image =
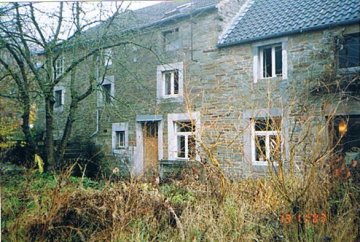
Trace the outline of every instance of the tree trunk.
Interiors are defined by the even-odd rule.
[[[45,113],[46,111],[45,117],[46,121],[45,136],[45,144],[47,167],[51,169],[52,168],[54,168],[55,163],[54,148],[53,127],[53,111],[54,101],[52,100],[52,96],[46,96],[45,99]]]
[[[75,113],[77,108],[77,104],[78,102],[79,101],[73,100],[72,101],[66,123],[61,141],[58,147],[57,152],[58,150],[57,163],[60,164],[63,160],[67,144],[69,139],[71,135],[72,129],[73,124],[75,120]]]
[[[39,153],[39,150],[37,145],[33,138],[33,137],[30,130],[30,113],[31,108],[30,99],[27,97],[23,97],[22,101],[23,103],[23,112],[22,116],[23,122],[21,128],[22,126],[22,130],[25,136],[25,139],[31,150],[31,152]]]

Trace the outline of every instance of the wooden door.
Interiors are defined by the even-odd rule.
[[[157,171],[158,169],[158,123],[156,122],[144,122],[143,125],[144,150],[144,164],[145,172],[153,171]]]

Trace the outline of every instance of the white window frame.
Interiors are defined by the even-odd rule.
[[[258,42],[252,45],[253,51],[253,69],[254,83],[258,83],[258,80],[276,78],[287,79],[287,72],[288,68],[287,63],[287,47],[288,39],[286,38],[279,38],[281,39],[276,39],[265,41]],[[264,48],[268,48],[271,47],[272,49],[272,76],[270,77],[264,77],[263,74],[263,50]],[[275,72],[276,68],[275,61],[275,47],[278,47],[276,46],[281,46],[282,50],[282,75],[280,76],[276,76]]]
[[[60,56],[55,62],[55,71],[54,69],[55,74],[55,78],[59,77],[60,76],[64,73],[64,70],[65,60],[63,56]]]
[[[184,79],[183,62],[179,62],[175,63],[167,64],[163,65],[159,65],[157,68],[157,98],[158,102],[165,99],[170,100],[179,101],[183,101],[184,83]],[[177,70],[178,72],[178,94],[174,94],[174,74],[170,75],[172,76],[171,83],[171,94],[169,95],[166,94],[165,85],[165,73],[169,72]]]
[[[63,111],[65,102],[65,87],[63,86],[55,86],[53,92],[53,93],[55,99],[55,94],[57,91],[61,91],[61,102],[59,106],[55,107],[55,104],[54,107],[54,111],[58,112],[59,111]]]
[[[106,76],[102,82],[100,80],[100,90],[98,90],[97,95],[97,103],[98,107],[103,106],[106,104],[105,98],[106,98],[104,93],[103,86],[106,85],[111,85],[110,92],[111,99],[113,99],[115,96],[115,85],[114,76]]]
[[[103,53],[104,53],[104,59],[103,57],[104,62],[104,66],[107,67],[113,66],[111,65],[113,64],[112,61],[113,54],[112,49],[105,49]]]
[[[114,153],[118,153],[122,151],[121,150],[127,149],[129,145],[128,128],[128,123],[126,122],[123,122],[119,123],[112,123],[112,149]],[[124,132],[124,146],[119,147],[117,144],[118,144],[117,136],[116,133],[118,132]]]
[[[255,131],[255,121],[263,118],[252,118],[251,121],[251,150],[252,164],[254,165],[267,166],[270,159],[271,150],[270,147],[270,136],[280,136],[281,143],[280,145],[281,149],[280,152],[284,151],[283,150],[283,143],[282,145],[283,139],[281,133],[281,129],[279,130],[259,131]],[[255,140],[256,136],[265,136],[265,151],[266,155],[265,160],[261,161],[262,160],[256,160],[256,144]],[[270,117],[267,119],[278,118],[282,118],[280,117]],[[276,161],[272,164],[277,165]]]
[[[189,154],[188,147],[185,148],[185,157],[178,157],[178,136],[180,135],[188,137],[194,134],[195,138],[195,141],[200,139],[200,112],[192,112],[190,113],[176,113],[168,114],[168,160],[189,160],[188,155]],[[177,126],[179,122],[189,122],[189,121],[193,122],[195,126],[195,132],[177,132]],[[200,156],[199,156],[198,151],[194,160],[200,160]],[[196,150],[199,150],[199,146],[196,141]],[[185,141],[186,145],[189,142]]]

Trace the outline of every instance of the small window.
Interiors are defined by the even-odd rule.
[[[112,64],[112,49],[108,49],[104,50],[104,66],[111,66]]]
[[[162,73],[164,85],[164,96],[171,96],[179,94],[179,71],[177,70],[173,70],[171,71],[165,71]]]
[[[120,153],[125,151],[128,147],[129,140],[128,135],[128,123],[127,123],[123,122],[125,123],[113,123],[112,126],[112,149],[114,153]]]
[[[57,108],[62,106],[63,104],[63,91],[61,90],[55,90],[54,99],[55,97],[55,102],[54,107]]]
[[[116,148],[124,148],[125,146],[125,131],[115,131],[116,135]]]
[[[103,84],[102,87],[103,91],[103,95],[105,103],[109,103],[107,104],[111,103],[111,86],[113,85],[109,84]]]
[[[195,131],[195,125],[190,121],[183,121],[179,122],[175,122],[175,127],[176,133],[175,131],[177,142],[177,158],[184,158],[194,160],[196,156],[196,152]]]
[[[180,47],[179,29],[180,28],[176,28],[176,29],[163,32],[164,43],[164,47],[165,51],[171,51],[178,50]]]
[[[260,119],[252,119],[253,131],[253,139],[252,143],[253,157],[253,163],[267,165],[268,161],[272,162],[276,162],[280,160],[281,156],[281,136],[280,132],[281,128],[281,118],[262,118]]]
[[[59,57],[55,62],[55,78],[56,78],[62,75],[64,71],[64,59],[63,57]]]
[[[159,102],[162,99],[166,99],[170,101],[182,101],[183,93],[183,82],[184,84],[183,75],[183,62],[175,63],[165,65],[161,65],[157,67],[157,97]]]
[[[102,106],[106,104],[111,104],[114,99],[115,95],[115,87],[114,76],[107,76],[98,84],[99,86],[99,88],[97,92],[97,103],[98,107]]]
[[[351,34],[344,36],[344,37],[340,42],[340,44],[338,54],[339,68],[344,68],[359,67],[360,65],[360,33],[354,33],[356,34]]]
[[[271,45],[273,46],[261,47],[260,50],[260,58],[261,70],[260,77],[263,78],[268,78],[282,76],[282,67],[283,63],[282,58],[282,46],[280,45]]]

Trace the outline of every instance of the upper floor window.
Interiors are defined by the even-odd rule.
[[[180,47],[179,29],[180,28],[175,28],[175,29],[163,32],[164,43],[164,47],[165,51],[171,51],[178,50]]]
[[[282,49],[281,44],[279,45],[275,45],[263,47],[260,48],[260,58],[261,70],[260,77],[263,78],[282,76]]]
[[[97,102],[98,106],[102,106],[105,104],[110,104],[115,96],[115,89],[114,76],[108,76],[104,78],[104,80],[98,85],[100,85],[100,89],[98,91]]]
[[[56,78],[60,76],[62,73],[63,75],[64,69],[64,57],[59,57],[55,62],[55,76]]]
[[[165,65],[161,65],[157,67],[157,96],[158,100],[163,99],[168,99],[181,101],[183,94],[183,62],[175,63]]]
[[[175,96],[179,94],[179,71],[178,69],[174,69],[174,70],[162,72],[163,83],[164,87],[164,96]]]
[[[255,83],[260,79],[280,77],[280,78],[285,79],[287,78],[287,59],[286,55],[287,49],[287,40],[274,41],[270,40],[272,41],[267,41],[255,44],[253,49],[254,55],[254,65],[253,69],[254,73],[254,81]]]
[[[55,100],[54,107],[55,111],[62,111],[65,101],[65,88],[62,86],[55,86],[54,89],[54,102]]]
[[[343,39],[341,39],[338,54],[338,60],[339,68],[344,68],[359,67],[360,65],[360,33],[355,33],[353,34],[345,35]]]
[[[256,118],[252,120],[252,133],[253,131],[252,140],[252,158],[253,164],[262,165],[266,165],[270,162],[277,162],[281,157],[281,133],[280,135],[281,127],[281,118]]]

